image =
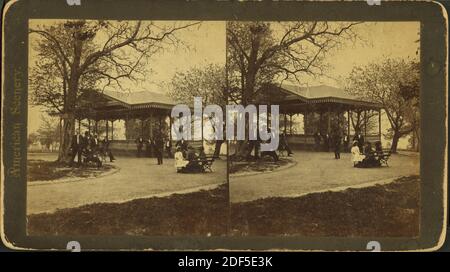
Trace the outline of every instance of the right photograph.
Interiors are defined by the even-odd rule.
[[[420,22],[359,22],[303,21],[287,22],[236,21],[227,23],[226,34],[228,104],[243,105],[244,138],[227,136],[229,157],[228,168],[231,225],[229,231],[232,236],[260,236],[383,237],[418,237],[420,232],[420,140]],[[261,137],[261,127],[268,131],[277,148],[260,148],[268,137]],[[261,106],[272,109],[256,122],[251,117],[251,108],[258,109],[257,114],[261,115]],[[260,129],[257,134],[254,125]]]

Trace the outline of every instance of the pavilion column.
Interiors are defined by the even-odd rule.
[[[111,123],[111,140],[114,140],[114,120],[112,120]]]
[[[172,140],[172,132],[171,134],[172,130],[172,118],[169,114],[168,118],[169,116],[169,139],[171,143]]]
[[[81,119],[78,119],[78,128],[80,135],[81,133]]]
[[[322,133],[321,127],[322,129],[322,123],[323,113],[320,109],[319,118],[319,129],[318,127],[319,133]]]
[[[141,137],[143,137],[144,131],[144,120],[142,117],[140,121],[141,121]]]
[[[351,115],[350,110],[347,110],[347,135],[349,140],[350,138],[350,124],[351,126],[350,121]]]
[[[150,113],[149,120],[149,138],[153,138],[153,115],[154,114]]]
[[[109,120],[105,120],[106,122],[106,139],[109,140]]]
[[[290,116],[290,121],[289,128],[290,126],[289,132],[290,130],[290,135],[292,135],[292,114],[288,115]]]
[[[368,111],[364,110],[364,138],[367,138],[367,112]]]
[[[99,121],[95,120],[95,134],[98,134],[98,122]]]
[[[286,136],[287,126],[287,116],[285,112],[284,114],[284,133]]]
[[[307,131],[306,128],[307,130],[308,113],[306,110],[303,114],[303,121],[304,131],[304,135],[307,135]]]
[[[204,126],[203,113],[201,116],[201,133],[202,143],[204,139],[203,135],[204,136],[203,132]]]
[[[88,131],[90,135],[91,132],[91,121],[88,117]]]
[[[125,136],[126,140],[129,140],[130,132],[129,130],[128,132],[129,122],[129,113],[127,113],[125,117]]]
[[[331,124],[331,118],[330,114],[331,114],[330,106],[328,106],[327,109],[327,134],[330,134]]]
[[[379,130],[378,131],[378,137],[380,142],[381,140],[381,109],[379,109],[378,112],[378,126]]]
[[[307,118],[308,112],[306,109],[303,113],[303,129],[304,131],[303,136],[304,136],[303,138],[305,147],[307,147],[307,129],[306,131],[307,125]]]

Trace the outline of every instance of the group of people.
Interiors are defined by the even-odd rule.
[[[88,162],[93,156],[100,155],[105,156],[109,156],[110,162],[113,162],[115,159],[109,147],[110,142],[106,137],[101,140],[99,139],[97,134],[92,134],[88,131],[85,132],[84,135],[85,136],[81,135],[79,130],[77,130],[75,135],[72,137],[71,148],[71,155],[70,166],[74,166],[75,157],[77,157],[77,165],[80,166],[83,162],[83,158]]]
[[[352,161],[355,167],[374,167],[381,166],[380,160],[380,156],[382,156],[383,152],[382,145],[380,141],[375,141],[375,149],[370,142],[364,142],[361,146],[361,143],[356,140],[353,143],[351,150],[352,157]]]
[[[174,155],[175,163],[175,167],[179,173],[194,172],[198,172],[203,171],[203,163],[205,163],[206,157],[203,146],[200,147],[198,153],[195,152],[195,149],[184,140],[181,140],[176,142],[176,151]]]
[[[340,154],[342,151],[346,152],[350,151],[348,149],[350,139],[348,135],[344,133],[342,134],[338,132],[334,132],[331,136],[327,133],[322,135],[319,131],[314,134],[314,139],[315,143],[314,150],[317,151],[323,151],[328,152],[333,151],[334,153],[335,159],[340,159]],[[356,132],[353,138],[353,141],[356,142],[358,146],[362,147],[364,143],[364,137],[360,132]]]

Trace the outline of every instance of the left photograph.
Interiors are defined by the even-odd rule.
[[[194,114],[194,97],[202,97],[204,105],[213,104],[225,107],[227,100],[225,93],[225,22],[181,21],[109,21],[49,19],[29,19],[28,118],[27,198],[27,235],[191,235],[222,236],[227,234],[229,198],[227,180],[227,143],[221,139],[211,140],[213,119],[202,116],[201,136],[191,140],[177,140],[172,124],[182,117],[171,117],[172,108],[177,105],[187,105]]]

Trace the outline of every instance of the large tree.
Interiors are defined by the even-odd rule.
[[[62,162],[67,162],[69,158],[70,144],[75,128],[75,112],[80,105],[79,98],[84,90],[111,87],[121,88],[124,80],[138,81],[143,79],[148,71],[149,60],[152,55],[179,42],[175,35],[177,31],[188,27],[194,24],[173,25],[169,24],[158,25],[153,22],[129,21],[89,21],[81,20],[69,21],[57,21],[51,24],[33,26],[29,30],[32,44],[36,53],[34,66],[30,70],[30,87],[34,104],[47,107],[49,111],[60,114],[64,120],[62,140],[58,160]]]
[[[303,76],[320,76],[324,74],[328,65],[325,59],[329,52],[347,40],[353,40],[357,36],[352,29],[358,23],[300,22],[230,22],[227,25],[227,58],[229,86],[229,101],[247,106],[246,105],[254,103],[263,86],[275,83],[280,83],[285,80],[294,80],[301,83]],[[253,144],[247,145],[246,141],[242,141],[238,150],[239,156],[248,156],[251,151]]]
[[[225,82],[225,68],[223,65],[215,64],[210,64],[203,67],[194,67],[189,70],[175,73],[169,85],[169,95],[175,100],[189,105],[193,103],[193,97],[201,97],[204,105],[216,104],[222,107],[223,112],[225,112],[225,107],[227,103],[227,96]],[[224,141],[221,139],[215,139],[215,147],[214,156],[218,157],[220,153],[220,149]],[[213,129],[215,128],[215,118],[209,118]],[[222,127],[223,131],[225,132],[225,127]]]
[[[376,102],[381,104],[391,126],[385,136],[392,140],[391,151],[396,153],[399,139],[419,129],[419,123],[417,118],[419,111],[419,84],[419,71],[417,63],[402,59],[395,59],[387,58],[381,61],[354,68],[347,79],[347,83],[346,90],[355,95],[361,98]]]

